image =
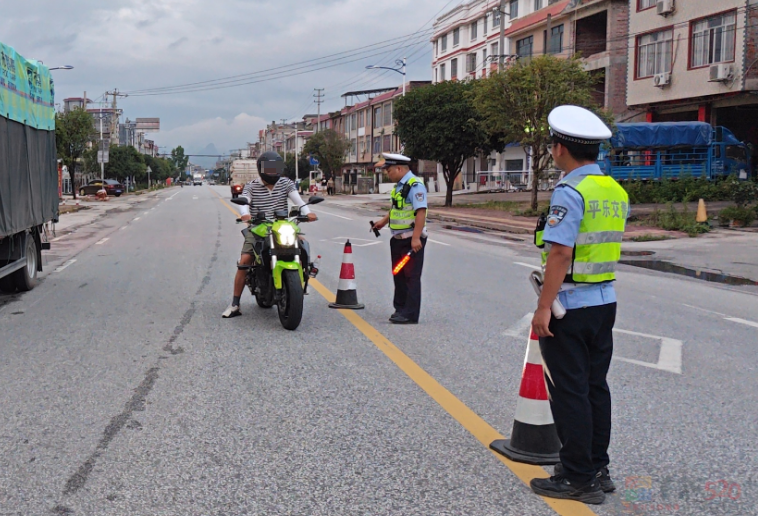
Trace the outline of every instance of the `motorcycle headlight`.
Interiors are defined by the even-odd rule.
[[[277,235],[277,239],[282,246],[291,246],[295,244],[296,234],[295,229],[291,226],[287,225],[283,225],[276,231]]]

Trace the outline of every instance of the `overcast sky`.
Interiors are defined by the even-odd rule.
[[[40,59],[49,66],[68,64],[75,66],[74,71],[55,71],[56,103],[67,97],[81,97],[85,89],[89,98],[100,100],[104,91],[116,88],[125,92],[212,80],[315,59],[383,41],[397,42],[396,47],[376,48],[371,52],[383,55],[343,57],[340,66],[269,81],[209,91],[148,96],[133,95],[118,102],[126,117],[161,117],[161,132],[152,136],[160,146],[168,148],[181,144],[194,153],[212,143],[223,153],[257,139],[257,131],[273,120],[300,118],[305,112],[314,112],[313,88],[326,87],[327,101],[322,110],[335,110],[345,104],[339,95],[349,90],[399,85],[403,77],[393,72],[364,71],[366,64],[393,65],[395,58],[409,55],[408,80],[429,80],[431,76],[431,47],[428,34],[409,40],[402,37],[432,26],[428,21],[446,5],[445,11],[459,4],[460,0],[186,0],[1,0],[0,40],[28,58]]]

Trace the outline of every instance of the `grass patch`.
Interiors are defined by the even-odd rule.
[[[666,210],[656,210],[648,216],[640,219],[643,224],[661,228],[665,230],[685,232],[689,237],[695,237],[699,235],[710,231],[710,226],[707,224],[700,224],[696,222],[696,214],[689,211],[685,203],[682,212],[677,211],[673,203],[669,203]]]
[[[526,203],[511,201],[488,201],[481,203],[456,204],[452,207],[457,208],[480,209],[499,211],[503,211],[513,213],[523,206]]]
[[[632,241],[637,242],[650,242],[667,240],[672,239],[671,237],[664,235],[643,234],[643,235],[638,236],[631,238]]]

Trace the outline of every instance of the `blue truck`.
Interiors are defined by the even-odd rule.
[[[706,178],[710,180],[734,174],[741,179],[748,179],[752,173],[751,154],[747,145],[737,139],[731,131],[724,127],[715,127],[703,122],[664,122],[660,123],[618,123],[608,147],[602,149],[599,161],[603,171],[618,180],[649,180],[676,179],[684,177]]]

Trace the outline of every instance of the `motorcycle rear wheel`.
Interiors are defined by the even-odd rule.
[[[282,290],[280,300],[278,304],[278,312],[281,324],[286,330],[295,330],[299,325],[302,319],[304,299],[304,293],[303,288],[298,271],[294,270],[285,270],[282,274]]]

